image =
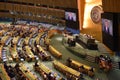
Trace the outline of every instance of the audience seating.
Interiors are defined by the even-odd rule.
[[[29,80],[37,80],[37,77],[34,75],[33,74],[23,63],[19,63],[19,69],[22,73],[22,75],[23,73],[25,77]]]
[[[11,80],[6,71],[3,64],[0,64],[0,80]]]
[[[23,47],[25,48],[25,53],[27,56],[27,61],[34,61],[35,59],[35,57],[32,51],[31,52],[31,47],[27,46]]]
[[[40,72],[41,75],[42,72],[46,72],[44,73],[48,74],[52,71],[50,69],[43,64],[39,62],[37,62],[34,66],[35,70],[39,72]]]
[[[24,39],[23,38],[19,38],[18,43],[17,41],[17,46],[21,47],[22,45],[23,47]]]
[[[69,77],[73,80],[76,80],[80,78],[81,73],[65,65],[58,61],[53,61],[53,66],[58,70],[64,74],[67,76],[65,77]]]
[[[16,45],[13,45],[13,47],[10,47],[10,53],[13,59],[13,60],[18,61],[19,59],[19,55],[18,54]]]
[[[92,71],[92,67],[89,66],[79,62],[72,59],[68,59],[67,62],[68,64],[67,65],[83,73],[87,74],[92,77],[94,76],[94,69],[95,71],[94,67]]]
[[[55,68],[61,72],[66,75],[67,78],[71,78],[73,80],[77,80],[81,77],[81,73],[83,73],[87,74],[92,77],[94,76],[94,71],[95,69],[92,70],[92,67],[89,66],[84,64],[80,63],[79,62],[72,59],[71,58],[69,62],[68,60],[68,66],[65,65],[58,61],[53,61],[53,64],[54,68]],[[39,56],[42,60],[48,60],[52,57],[50,56],[46,53],[46,52],[40,45],[40,40],[43,34],[44,34],[43,30],[40,34],[39,32],[38,34],[35,38],[35,47],[34,47],[37,52]],[[26,60],[29,61],[34,61],[35,59],[34,53],[33,53],[29,44],[30,38],[32,38],[33,34],[30,34],[29,37],[25,37],[24,40],[24,44],[22,48],[22,51],[23,49],[25,53],[21,54],[24,56],[25,56]],[[45,44],[49,45],[48,46],[48,49],[51,54],[57,58],[61,59],[62,57],[62,53],[61,53],[57,50],[51,45],[50,44],[50,39],[56,32],[57,34],[57,30],[50,30],[52,31],[48,31],[48,35],[45,38]],[[17,51],[17,44],[21,36],[17,36],[13,38],[12,43],[10,49],[10,53],[12,57],[15,61],[18,61],[19,57],[19,53]],[[28,69],[23,63],[20,63],[19,65],[19,69],[25,77],[29,80],[37,80],[37,79]],[[53,72],[43,64],[42,63],[38,63],[34,65],[35,70],[39,72],[40,72],[41,75],[44,76],[43,72],[48,75]],[[13,36],[10,34],[14,34],[10,32],[8,33],[11,35],[3,36],[1,39],[2,46],[3,44],[4,45],[7,40],[10,36]],[[2,47],[0,44],[0,61],[2,61],[2,50],[3,46]],[[0,35],[2,36],[4,32],[5,31],[0,31]],[[9,77],[5,79],[1,77],[0,78],[2,78],[4,80],[10,80]],[[54,72],[54,77],[56,77],[59,75],[55,73]],[[1,68],[0,66],[0,71],[1,73],[2,67],[2,66],[0,63]],[[57,80],[62,80],[62,77],[61,77]],[[23,35],[24,35],[25,32],[24,32],[22,33],[20,34]],[[0,76],[4,74],[2,74],[0,73]],[[79,71],[76,71],[77,69]],[[73,67],[74,69],[72,69]],[[76,70],[74,70],[75,68]],[[10,57],[9,58],[10,60]]]
[[[0,63],[2,60],[2,51],[3,47],[4,46],[0,45]]]
[[[35,40],[37,41],[35,41],[37,45],[40,45],[40,40],[41,36],[45,33],[42,32],[40,33],[38,33],[38,35]]]
[[[4,45],[10,36],[3,36],[1,40],[1,43]]]
[[[40,59],[45,60],[50,60],[51,56],[49,56],[43,48],[39,45],[36,46],[38,52],[37,52],[40,58]]]
[[[60,76],[57,73],[54,73],[52,70],[49,69],[48,67],[46,67],[45,65],[39,62],[35,63],[34,67],[36,71],[38,71],[43,76],[45,75],[43,73],[45,73],[47,75],[47,77],[49,77],[51,73],[53,76],[52,76],[53,78],[57,78],[57,80],[62,80],[62,77]],[[57,77],[59,77],[58,79]],[[51,80],[51,79],[50,80]],[[56,80],[56,79],[55,80]]]
[[[12,44],[13,45],[14,43],[16,46],[19,40],[20,36],[16,36],[18,37],[13,37]]]
[[[0,30],[0,36],[3,36],[5,32],[5,30]]]
[[[55,55],[55,57],[60,59],[61,57],[62,59],[62,54],[58,51],[51,45],[49,45],[49,50],[54,57]]]
[[[30,37],[26,37],[24,40],[24,45],[28,45],[29,43]]]

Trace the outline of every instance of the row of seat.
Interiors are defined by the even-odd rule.
[[[19,63],[19,69],[24,75],[28,80],[37,80],[37,78],[34,74],[33,76],[33,72],[32,74],[28,68],[27,70],[27,68],[23,63]]]
[[[0,63],[2,60],[2,51],[3,47],[4,46],[0,45]]]
[[[62,54],[51,45],[49,45],[49,50],[54,57],[55,55],[55,57],[60,59],[61,57],[62,59]]]
[[[1,53],[0,58],[1,56],[1,60],[0,62],[4,61],[3,62],[9,61],[10,62],[14,61],[13,60],[12,57],[7,55],[8,51],[9,50],[2,45],[0,45],[1,46],[2,46],[0,50],[2,51],[0,51]]]
[[[35,38],[34,38],[34,42],[33,42],[34,44],[32,44],[30,45],[30,40],[34,34],[30,34],[30,36],[26,38],[25,38],[25,41],[23,45],[25,47],[23,48],[24,52],[28,57],[27,57],[27,61],[34,61],[35,60],[35,56],[37,51],[36,52],[37,48],[36,45],[39,45],[40,44],[40,39],[43,34],[42,32],[41,33],[37,33],[37,36],[35,36]],[[24,48],[26,48],[24,49]],[[34,50],[34,49],[36,49]],[[41,55],[42,56],[42,54]],[[31,45],[32,45],[32,46]],[[34,46],[33,45],[34,45]],[[34,49],[33,49],[34,48]],[[38,54],[37,54],[38,55]],[[42,58],[41,59],[42,59]]]
[[[50,60],[51,58],[51,56],[47,54],[47,52],[39,45],[36,46],[37,50],[37,53],[41,60]]]
[[[94,75],[95,68],[92,67],[84,64],[72,59],[68,58],[67,60],[67,64],[68,66],[73,68],[82,73],[88,74],[90,77],[93,77]]]
[[[49,80],[53,80],[50,78],[54,78],[56,80],[62,80],[62,77],[56,73],[51,70],[42,63],[38,62],[36,62],[34,66],[35,70],[41,74],[39,75],[42,75],[44,79],[45,77],[44,76],[46,75],[48,79]]]
[[[29,42],[32,37],[32,35],[33,35],[35,34],[30,34],[30,36],[25,38],[24,37],[23,44],[20,45],[24,46],[25,49],[24,50],[25,56],[26,54],[25,59],[26,57],[28,62],[31,58],[32,60],[33,61],[35,57],[32,51],[31,52],[31,48],[28,46],[25,45],[29,45]],[[19,36],[14,36],[11,42],[12,42],[10,49],[11,48],[10,52],[12,57],[12,58],[16,60],[17,59],[18,59],[19,58],[17,52],[18,54],[17,48],[17,44],[21,37],[18,35]],[[10,36],[4,36],[2,33],[3,37],[1,38],[2,40],[1,41],[2,45],[4,45]],[[39,41],[43,33],[41,34],[42,33],[38,33],[38,36],[35,38],[35,42],[38,44],[40,44]],[[13,33],[12,35],[14,35]],[[7,29],[7,31],[8,31],[8,30]],[[13,47],[13,45],[14,45],[14,46]],[[13,55],[13,53],[14,53],[14,54]],[[29,55],[29,53],[30,53],[30,54]],[[15,59],[15,58],[16,58],[16,59]]]
[[[10,53],[13,59],[13,60],[18,61],[19,57],[16,46],[15,44],[13,47],[10,47]]]
[[[27,46],[23,47],[25,48],[25,53],[27,56],[27,61],[34,61],[35,59],[35,57],[32,51],[31,52],[31,47]]]
[[[3,64],[0,64],[0,80],[10,80],[10,78],[7,73],[5,69]]]
[[[77,80],[81,77],[81,73],[65,65],[60,62],[55,60],[54,62],[53,60],[53,65],[55,69],[59,70],[61,72],[66,75],[67,78],[71,78],[73,80]]]
[[[51,45],[50,44],[50,39],[57,33],[59,32],[56,30],[51,30],[47,32],[49,33],[48,34],[46,38],[45,39],[45,45],[47,45],[47,48],[50,53],[55,57],[61,59],[62,57],[62,53],[61,53],[57,50]]]

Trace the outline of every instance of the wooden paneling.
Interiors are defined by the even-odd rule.
[[[16,4],[13,5],[12,3],[11,5],[15,6],[13,8],[14,11],[20,12],[22,10],[20,5]],[[7,10],[7,7],[6,8]]]
[[[119,13],[120,11],[120,3],[119,5],[120,1],[120,0],[102,0],[103,11],[106,12],[112,12]]]
[[[36,7],[36,12],[37,14],[42,13],[42,10],[40,8]]]
[[[11,10],[13,10],[13,5],[9,3],[6,3],[6,9]]]
[[[4,10],[5,8],[5,4],[1,3],[0,4],[0,10]]]
[[[21,2],[28,3],[39,4],[49,6],[55,6],[53,7],[57,6],[67,8],[78,8],[77,5],[77,0],[7,0],[10,1]]]
[[[36,8],[32,6],[24,6],[28,8],[28,12],[32,12],[30,13],[35,14]]]
[[[21,5],[21,12],[26,12],[24,13],[29,12],[28,9],[29,8],[25,6],[27,5]]]
[[[0,17],[5,17],[14,18],[14,15],[12,15],[8,13],[0,12]]]
[[[10,10],[20,12],[26,13],[27,11],[27,13],[38,14],[40,15],[41,14],[47,15],[50,16],[48,15],[60,18],[64,18],[64,12],[65,14],[64,10],[62,10],[51,8],[40,7],[34,6],[22,5],[18,4],[6,3],[8,4],[4,3],[0,3],[1,4],[0,7],[1,5],[0,10]]]
[[[84,29],[83,28],[82,25],[83,27],[84,15],[84,10],[85,4],[85,0],[78,0],[78,10],[79,12],[78,13],[80,26],[80,30]]]
[[[2,12],[0,13],[0,17],[4,17],[15,18],[17,19],[18,18],[32,20],[36,20],[42,22],[46,22],[54,24],[60,24],[65,25],[65,20],[62,19],[65,17],[65,10],[52,8],[46,7],[39,7],[35,5],[36,6],[32,6],[28,4],[20,4],[12,3],[12,2],[10,3],[0,2],[0,10],[12,11],[17,13],[16,15],[15,13],[13,14],[8,13],[10,12],[6,13]],[[26,0],[18,0],[20,1],[16,0],[10,0],[13,1],[26,3],[30,2],[33,3],[37,3],[37,4],[39,3],[43,5],[43,4],[49,6],[54,6],[54,4],[57,4],[57,6],[63,5],[65,7],[70,7],[71,5],[75,7],[76,6],[76,2],[73,3],[73,4],[70,2],[66,0],[64,1],[66,4],[65,6],[61,0],[56,0],[58,1],[54,0],[28,0],[30,1]],[[39,15],[40,15],[40,17],[36,16]],[[60,5],[59,3],[60,1]],[[30,14],[32,15],[29,15]]]

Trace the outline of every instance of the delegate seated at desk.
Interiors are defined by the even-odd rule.
[[[75,47],[76,45],[75,39],[72,39],[68,38],[67,42],[70,48],[71,47]]]

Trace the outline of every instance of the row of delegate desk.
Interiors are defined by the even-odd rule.
[[[61,53],[53,47],[50,43],[50,39],[57,33],[59,33],[55,30],[50,30],[49,32],[48,30],[48,35],[46,36],[44,44],[45,44],[48,51],[55,57],[61,59],[62,57],[62,53]]]
[[[55,68],[61,72],[67,76],[65,77],[71,78],[73,80],[78,80],[81,76],[80,77],[81,73],[65,65],[58,61],[53,61],[53,64]]]
[[[3,47],[4,46],[0,45],[0,63],[2,60],[2,51]]]
[[[49,49],[48,49],[51,53],[52,55],[60,59],[61,57],[62,59],[62,54],[51,45],[49,45]]]
[[[60,58],[62,57],[62,54],[56,50],[55,50],[55,48],[52,47],[52,46],[49,46],[49,50],[55,57]],[[44,32],[39,33],[35,38],[35,43],[39,45],[40,44],[40,39],[41,37],[44,34]],[[17,45],[17,43],[20,43],[20,36],[13,37],[12,42],[13,44],[10,44],[13,45],[14,44]],[[33,34],[34,35],[34,33],[30,35],[30,37],[26,37],[26,38],[25,37],[23,42],[25,45],[29,45],[29,42]],[[9,36],[3,36],[1,42],[2,44],[5,44],[9,37]],[[51,36],[53,36],[53,33],[50,31],[51,33],[48,35],[49,38],[51,38]],[[14,49],[14,53],[16,53],[17,50]],[[30,49],[29,49],[29,53],[31,53]],[[13,55],[12,56],[13,57]],[[29,57],[29,55],[28,56]],[[19,42],[18,41],[19,41]],[[22,43],[22,42],[21,42]],[[23,44],[22,44],[23,45]],[[11,51],[12,52],[12,51]],[[17,57],[17,56],[16,56]]]
[[[68,66],[73,68],[78,71],[82,73],[84,73],[90,76],[91,77],[95,76],[94,75],[95,68],[92,67],[84,64],[72,59],[68,59],[67,62],[67,64]]]
[[[11,44],[11,47],[9,47],[10,53],[11,55],[14,60],[18,60],[19,56],[18,56],[17,45],[16,45],[19,42],[15,40],[16,38],[13,38],[13,41],[15,41],[15,42],[13,42],[13,44]],[[29,47],[26,48],[25,49],[27,52],[26,52],[27,54],[26,55],[30,58],[32,57],[33,58],[33,53],[31,51]],[[5,44],[5,42],[7,42],[7,36],[6,36],[2,38],[2,44]],[[17,40],[19,40],[19,37],[17,37]],[[26,47],[26,46],[25,46]],[[28,48],[28,49],[27,49]]]
[[[18,61],[19,57],[17,50],[17,48],[15,44],[13,47],[10,47],[10,53],[13,59],[13,60]]]
[[[28,68],[27,70],[27,67],[22,63],[19,64],[19,69],[28,80],[37,80],[37,77],[34,75],[33,74]]]
[[[25,48],[25,53],[27,56],[27,61],[34,61],[35,59],[35,57],[32,51],[31,52],[31,47],[27,46],[23,47]]]
[[[10,78],[7,73],[5,69],[3,64],[0,64],[0,80],[10,80]]]
[[[17,51],[17,47],[16,47],[19,42],[20,44],[20,36],[15,36],[17,37],[13,37],[11,46],[11,50],[10,51],[13,59],[17,58],[18,59]],[[26,60],[32,59],[33,61],[34,59],[34,55],[29,46],[25,46],[25,52],[28,57],[26,58],[30,58]],[[23,42],[25,45],[29,45],[29,42],[32,37],[33,34],[34,36],[34,33],[29,36],[31,37],[28,37],[24,38]],[[3,36],[1,40],[1,43],[4,45],[7,41],[10,36]],[[35,37],[35,41],[38,45],[39,43],[39,41],[42,34],[40,32],[36,38]],[[13,46],[14,44],[14,48],[12,48]],[[21,43],[22,43],[22,42],[21,41]],[[23,44],[22,45],[23,47]],[[12,50],[13,50],[13,51],[12,52]],[[15,54],[12,54],[13,53]]]
[[[38,62],[34,65],[35,70],[39,72],[43,77],[43,79],[45,74],[47,77],[50,76],[56,80],[62,80],[62,77],[56,73],[51,70],[42,63]],[[51,76],[52,73],[53,76]],[[43,75],[43,73],[44,73],[44,74]],[[50,80],[51,80],[51,79],[50,78]]]
[[[47,54],[47,52],[39,45],[36,46],[37,50],[37,53],[40,59],[43,60],[50,60],[51,58],[51,56]]]
[[[78,80],[80,76],[80,72],[77,71],[71,68],[70,68],[63,64],[57,61],[53,61],[53,63],[54,67],[63,73],[68,77],[69,77],[73,80]],[[40,63],[35,64],[34,66],[35,70],[39,72],[43,77],[45,75],[41,73],[43,73],[43,72],[48,75],[51,73],[53,76],[51,77],[55,77],[56,80],[62,80],[62,77],[56,73],[51,70],[43,64],[39,62]],[[19,71],[29,80],[37,80],[37,77],[23,64],[25,63],[19,63],[19,68],[18,66],[19,70],[18,73]],[[5,70],[3,65],[1,63],[0,67],[1,65],[0,70],[2,73],[0,73],[1,76],[2,74],[3,77],[1,78],[5,78],[1,80],[10,80],[10,79]],[[4,76],[3,75],[4,73]],[[71,76],[73,77],[70,77]]]
[[[39,63],[38,66],[35,66],[34,64],[35,69],[39,72],[40,72],[40,73],[43,77],[42,72],[46,72],[44,73],[48,74],[53,72],[43,64],[41,63]],[[47,58],[51,57],[47,55],[43,48],[39,45],[36,46],[39,52],[41,52],[42,51],[45,56],[46,54],[46,58]],[[52,46],[49,47],[53,49],[50,49],[54,51],[51,53],[56,53],[53,55],[57,54],[59,56],[55,56],[61,58],[62,57],[61,53],[60,53],[56,50],[54,50],[56,49],[52,47]],[[54,76],[55,78],[56,76],[57,80],[62,80],[62,77],[59,77],[58,79],[58,75],[55,73],[54,72]],[[36,38],[36,43],[39,44],[39,37]]]
[[[12,38],[12,36],[14,34],[15,31],[3,30],[0,31],[0,37],[1,37],[1,39],[0,42],[2,47],[1,47],[0,53],[1,53],[0,58],[2,62],[2,59],[4,59],[5,56],[3,57],[4,54],[3,54],[3,49],[5,46],[9,45],[9,43],[12,41],[16,43],[17,41],[16,41],[16,38]],[[11,48],[11,49],[9,49],[11,53],[13,52],[13,54],[11,56],[12,56],[12,58],[9,57],[6,54],[6,58],[8,57],[9,59],[11,59],[12,62],[12,58],[15,59],[15,57],[18,58],[17,52],[15,48]],[[11,50],[11,49],[13,49]],[[5,61],[3,60],[3,61]],[[18,40],[18,39],[17,39]],[[13,50],[13,51],[12,51]],[[3,58],[2,57],[3,57]]]
[[[35,59],[35,57],[33,52],[32,51],[31,47],[29,46],[29,42],[32,37],[33,36],[27,37],[25,39],[24,45],[27,45],[23,47],[26,55],[27,55],[27,61],[29,61],[31,59],[33,62]],[[40,40],[40,39],[43,33],[39,33],[35,38],[35,39],[34,43],[37,45],[38,44],[39,46],[40,42],[39,44]],[[36,47],[35,45],[34,48]],[[34,44],[33,44],[33,45],[34,45]]]

